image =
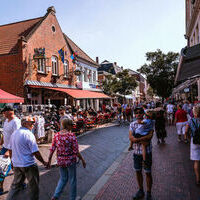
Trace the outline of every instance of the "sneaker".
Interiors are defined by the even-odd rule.
[[[147,191],[146,200],[152,200],[152,198],[151,193],[148,193]]]
[[[144,197],[144,191],[140,189],[141,190],[137,190],[139,191],[133,196],[133,200],[138,200]]]
[[[179,137],[178,140],[178,142],[181,142],[182,141]]]

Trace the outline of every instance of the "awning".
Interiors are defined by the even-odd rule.
[[[63,92],[76,99],[91,99],[89,98],[98,99],[109,99],[112,98],[108,96],[103,93],[98,92],[94,92],[86,90],[73,89],[59,88],[42,87],[38,86],[31,86],[29,87],[36,88],[41,88],[53,90]]]
[[[19,97],[6,92],[0,89],[0,103],[22,103],[24,102],[24,98]]]
[[[175,81],[180,81],[190,79],[196,77],[200,77],[200,44],[194,46],[182,49],[181,53],[181,57],[179,65],[177,70],[176,79]]]
[[[182,90],[183,90],[188,87],[189,87],[197,82],[197,81],[196,77],[195,79],[188,80],[180,84],[175,88],[173,90],[172,95],[181,91]]]

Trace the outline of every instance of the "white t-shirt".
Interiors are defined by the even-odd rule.
[[[167,107],[167,112],[169,113],[173,113],[173,108],[175,107],[171,104],[168,104]]]
[[[11,136],[13,132],[21,127],[21,122],[19,118],[15,117],[14,116],[14,120],[13,118],[12,120],[8,122],[8,119],[6,119],[5,123],[4,121],[3,130],[3,136],[4,142],[3,147],[7,148],[8,149],[9,149],[10,139]]]
[[[21,128],[15,131],[12,135],[10,141],[10,148],[12,151],[12,162],[14,167],[27,167],[32,165],[36,163],[33,153],[39,151],[38,146],[36,142],[35,136],[33,134],[30,130],[24,127],[21,127]]]

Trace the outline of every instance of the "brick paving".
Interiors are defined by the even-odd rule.
[[[83,197],[87,192],[110,166],[120,155],[121,153],[128,144],[128,126],[122,126],[120,127],[116,126],[115,127],[113,123],[102,126],[95,130],[91,131],[82,137],[78,138],[79,146],[81,152],[87,162],[87,166],[85,170],[79,163],[77,169],[77,180],[78,195]],[[44,169],[38,161],[40,172],[40,200],[49,200],[53,194],[59,178],[59,172],[58,168],[54,167],[49,170]],[[40,151],[46,161],[48,157],[50,145],[40,145]],[[5,191],[8,191],[13,178],[13,174],[5,179]],[[28,200],[27,196],[27,192],[26,190],[20,193],[16,200]],[[69,199],[69,187],[67,186],[62,194],[61,199]],[[3,194],[5,195],[0,196],[0,200],[6,200],[7,193]],[[55,153],[54,155],[54,161],[55,159]]]
[[[193,168],[193,162],[189,160],[189,144],[179,143],[177,141],[175,126],[171,126],[167,128],[168,136],[165,144],[157,145],[156,142],[156,138],[154,135],[153,142],[153,166],[152,170],[153,178],[153,183],[152,194],[153,200],[200,200],[200,187],[195,186],[195,178]],[[131,200],[133,195],[137,190],[137,185],[134,171],[133,170],[132,152],[128,152],[118,167],[114,172],[109,179],[96,196],[94,200]],[[144,183],[144,188],[146,192],[146,186]]]

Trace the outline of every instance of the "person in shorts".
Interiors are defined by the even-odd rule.
[[[177,105],[177,110],[175,114],[175,121],[177,130],[178,138],[178,142],[181,142],[182,140],[182,134],[184,137],[184,142],[187,143],[188,143],[187,138],[185,138],[185,130],[187,123],[188,119],[187,118],[187,113],[186,111],[182,109],[182,105],[180,104]]]
[[[173,124],[173,119],[174,115],[173,117],[174,113],[174,106],[170,101],[166,108],[167,112],[167,116],[168,124],[171,125]]]
[[[141,127],[135,130],[132,131],[134,131],[133,134],[135,138],[140,138],[147,135],[153,131],[153,129],[152,114],[153,114],[151,110],[146,110],[145,117],[145,118],[141,123],[142,126],[139,126]],[[142,153],[144,164],[146,164],[146,154],[147,154],[146,150],[146,146],[150,145],[149,144],[149,141],[146,141],[142,143]],[[129,150],[131,150],[133,145],[133,143],[131,140],[130,143]]]
[[[134,200],[136,200],[140,199],[144,197],[143,182],[143,177],[142,172],[143,164],[142,147],[142,142],[146,142],[150,143],[146,146],[146,163],[144,166],[144,170],[146,175],[147,191],[146,200],[151,200],[152,176],[151,172],[152,160],[152,145],[151,140],[153,136],[153,131],[149,131],[151,132],[145,136],[138,138],[134,137],[134,133],[136,132],[143,127],[142,121],[143,121],[144,112],[143,108],[137,108],[134,110],[135,118],[136,116],[136,121],[135,121],[130,124],[129,133],[129,140],[134,143],[133,144],[133,154],[134,168],[136,172],[137,184],[138,182],[139,189],[135,195],[133,197]]]

